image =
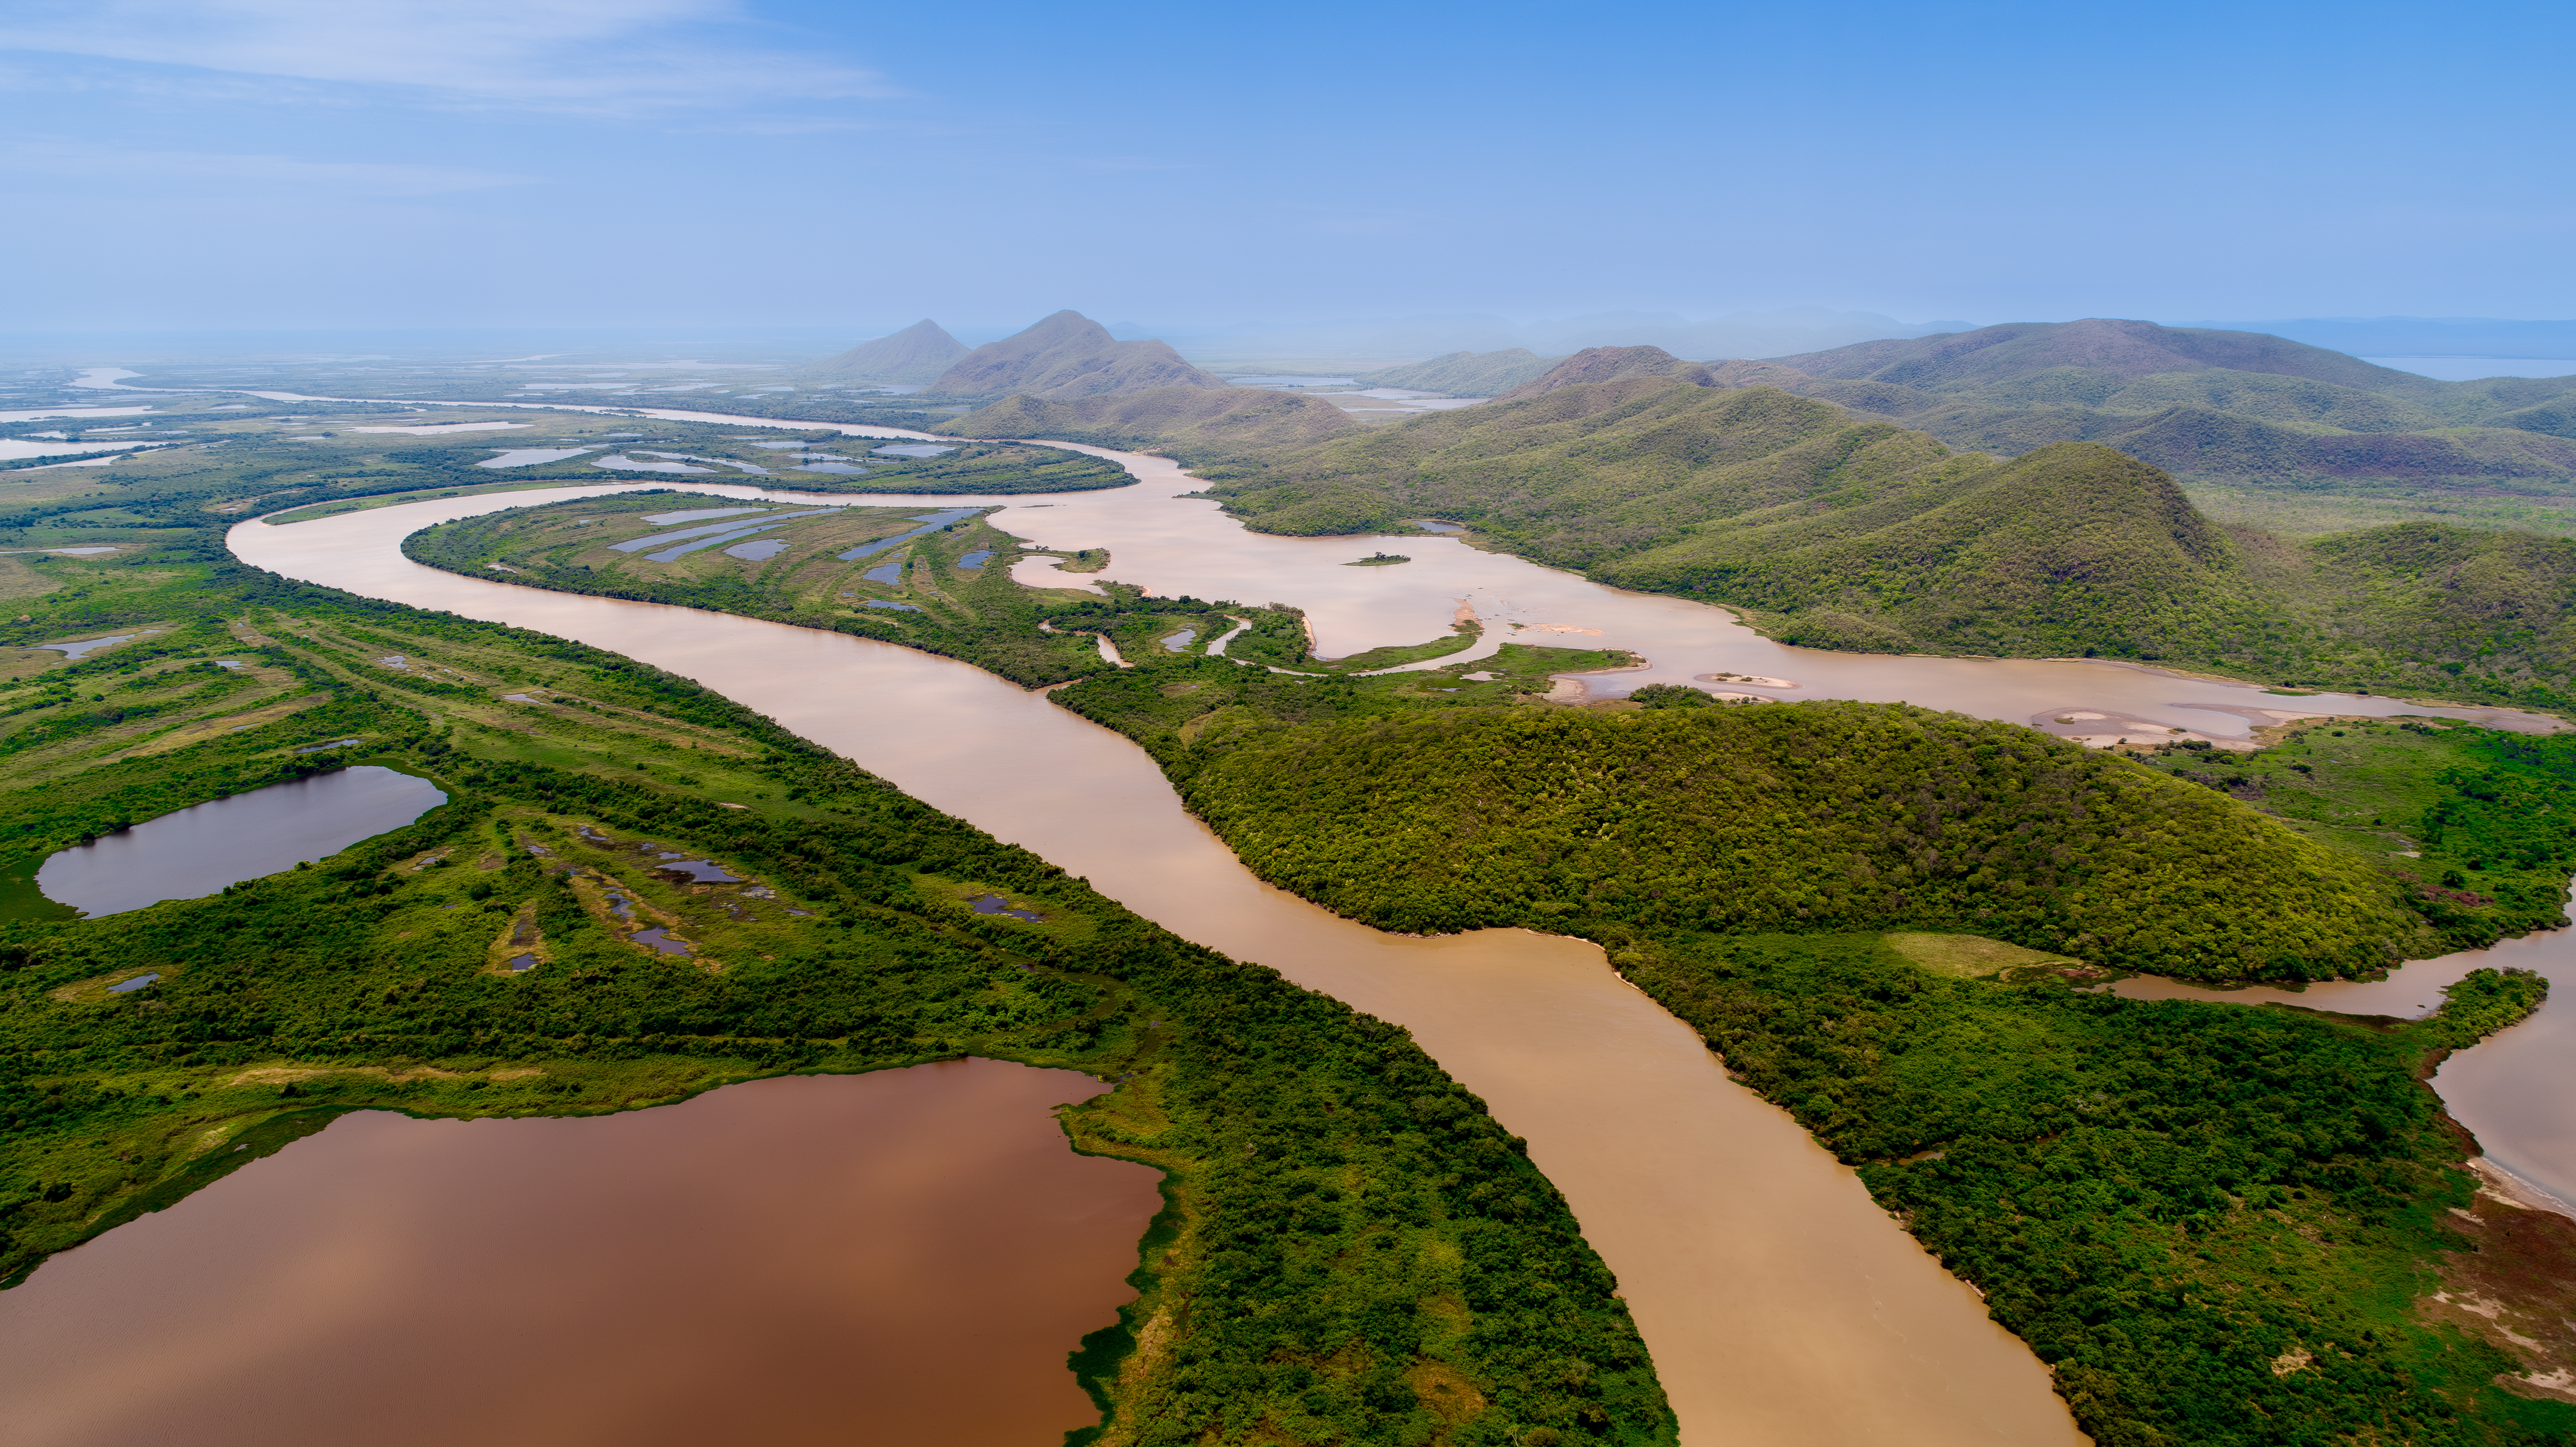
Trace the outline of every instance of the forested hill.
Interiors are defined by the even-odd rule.
[[[1722,384],[1768,384],[1918,427],[1954,445],[2011,454],[2069,439],[2097,441],[2179,474],[2224,484],[2370,492],[2507,489],[2555,498],[2576,466],[2576,377],[2445,382],[2377,366],[2337,352],[2259,333],[2166,327],[2135,320],[2091,319],[2073,322],[2013,324],[1929,337],[1868,342],[1822,352],[1717,364]]]
[[[2284,1447],[2298,1443],[2403,1442],[2425,1447],[2539,1447],[2576,1434],[2576,1413],[2549,1384],[2575,1363],[2556,1326],[2575,1307],[2560,1267],[2576,1233],[2561,1217],[2491,1205],[2459,1163],[2469,1146],[2421,1080],[2442,1057],[2530,1011],[2547,987],[2526,972],[2476,972],[2434,1019],[2413,1024],[2086,993],[2105,963],[2285,976],[2363,966],[2419,928],[2372,869],[2195,785],[2002,725],[1890,704],[1713,705],[1681,708],[1446,710],[1280,726],[1214,714],[1172,768],[1192,805],[1264,877],[1360,918],[1407,930],[1525,925],[1599,940],[1623,975],[1700,1032],[1734,1076],[1789,1111],[2048,1364],[2083,1430],[2105,1447]],[[2576,766],[2576,739],[2512,743],[2521,787],[2555,798]],[[2023,941],[2038,953],[1985,946],[1977,934]],[[2545,830],[2561,858],[2575,842],[2563,825]],[[1141,692],[1106,677],[1068,689]]]
[[[1437,932],[1507,923],[1597,936],[1613,924],[1726,932],[1930,929],[1986,935],[2118,966],[2200,978],[2293,980],[2370,972],[2439,944],[2387,876],[2316,844],[2214,792],[2014,726],[1895,705],[1819,704],[1598,713],[1552,709],[1459,710],[1231,736],[1215,726],[1201,736],[1189,800],[1267,878],[1381,928]]]
[[[1420,516],[1467,521],[1485,543],[1618,584],[1742,608],[1783,641],[1842,648],[2022,656],[2089,655],[2186,664],[2263,682],[2478,699],[2554,710],[2576,704],[2576,543],[2530,535],[2411,522],[2300,543],[2213,526],[2163,472],[2101,444],[2059,443],[2007,461],[1770,386],[1706,387],[1688,379],[1633,373],[1203,466],[1213,493],[1255,530],[1301,535],[1398,531]]]

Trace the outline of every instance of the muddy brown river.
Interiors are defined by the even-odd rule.
[[[1111,1324],[1159,1197],[1152,1168],[1073,1154],[1050,1110],[1103,1089],[1086,1075],[975,1059],[861,1076],[776,1078],[729,1087],[674,1106],[597,1118],[441,1121],[359,1112],[164,1211],[52,1259],[0,1301],[0,1439],[16,1447],[701,1447],[718,1442],[784,1447],[865,1442],[1034,1447],[1097,1419],[1064,1363],[1082,1334]]]
[[[1147,757],[1120,738],[972,666],[859,639],[670,607],[542,592],[420,568],[399,556],[403,535],[449,518],[624,489],[615,485],[415,503],[282,527],[248,522],[231,534],[237,554],[288,576],[572,637],[691,677],[850,757],[918,797],[1044,856],[1169,929],[1400,1023],[1523,1137],[1620,1280],[1693,1447],[2080,1442],[2042,1367],[1787,1117],[1727,1079],[1692,1033],[1618,978],[1590,944],[1511,930],[1429,939],[1377,934],[1262,884],[1184,810]],[[1442,537],[1405,537],[1406,567],[1347,569],[1354,539],[1275,539],[1245,532],[1207,502],[1175,496],[1199,485],[1164,459],[1106,452],[1143,480],[1112,492],[990,499],[1013,534],[1057,548],[1109,547],[1112,577],[1162,593],[1279,598],[1308,608],[1326,654],[1436,637],[1462,605],[1518,642],[1635,648],[1654,664],[1616,684],[1749,674],[1772,696],[1897,699],[2028,723],[2074,713],[2225,738],[2296,711],[2412,712],[2388,698],[2287,698],[2227,684],[2095,663],[1878,658],[1791,650],[1762,639],[1718,609],[1613,590]],[[783,493],[691,481],[692,490],[811,504],[918,504],[918,498]],[[2488,710],[2455,711],[2511,728],[2549,725]],[[661,411],[653,415],[772,427],[770,420]]]

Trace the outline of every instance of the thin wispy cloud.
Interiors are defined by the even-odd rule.
[[[27,140],[0,145],[0,176],[19,182],[69,179],[148,186],[158,191],[211,187],[234,189],[253,187],[377,197],[427,196],[529,184],[539,178],[477,169],[400,163],[310,160],[283,155],[123,149],[74,141]]]
[[[0,18],[0,49],[275,80],[267,99],[305,100],[307,87],[361,87],[443,106],[627,113],[766,102],[784,96],[808,102],[889,97],[901,93],[878,72],[768,46],[735,6],[722,0],[287,0],[117,0],[77,4],[38,0]]]

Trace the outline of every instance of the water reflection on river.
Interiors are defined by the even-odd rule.
[[[381,1111],[355,1114],[188,1199],[51,1260],[0,1300],[0,1438],[17,1447],[445,1447],[683,1447],[881,1442],[1029,1447],[1097,1419],[1063,1362],[1079,1336],[1111,1323],[1158,1196],[1150,1167],[1073,1154],[1049,1108],[1100,1092],[1088,1076],[967,1060],[857,1077],[790,1077],[737,1085],[676,1106],[598,1118],[424,1122]]]

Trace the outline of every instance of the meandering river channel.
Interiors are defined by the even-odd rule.
[[[1592,945],[1512,930],[1430,939],[1378,934],[1262,884],[1185,811],[1148,757],[1121,738],[972,666],[862,639],[659,605],[551,593],[422,568],[399,555],[401,538],[441,520],[631,488],[629,484],[417,502],[282,527],[246,522],[230,535],[240,557],[291,577],[576,638],[693,678],[850,757],[910,793],[1042,855],[1167,928],[1404,1025],[1529,1145],[1621,1282],[1693,1446],[2080,1442],[2039,1364],[1783,1114],[1728,1079],[1692,1033],[1614,975]],[[1111,577],[1158,593],[1287,601],[1306,608],[1327,655],[1437,636],[1462,605],[1518,641],[1632,648],[1652,662],[1618,684],[1737,675],[1769,680],[1742,690],[1779,697],[1897,699],[2024,723],[2093,714],[2105,729],[2155,726],[2232,739],[2295,708],[2378,714],[2421,711],[2385,698],[2285,699],[2240,686],[2085,661],[1982,661],[1827,654],[1777,646],[1712,607],[1620,591],[1441,537],[1405,536],[1405,567],[1343,568],[1381,539],[1281,539],[1243,531],[1167,459],[1081,448],[1126,464],[1139,485],[1085,494],[937,501],[1001,505],[996,525],[1051,547],[1108,547]],[[691,490],[810,504],[920,504],[920,497],[778,493],[690,478]],[[661,410],[650,415],[749,427],[816,424]],[[2451,711],[2508,727],[2549,728],[2549,721],[2487,709]]]

